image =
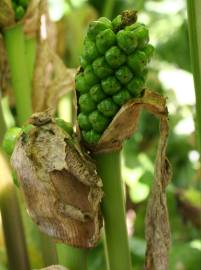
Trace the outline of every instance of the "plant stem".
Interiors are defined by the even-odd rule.
[[[200,14],[201,6],[201,1],[199,0],[187,0],[188,14],[189,33],[190,45],[191,59],[192,65],[192,69],[194,77],[195,92],[196,98],[196,124],[197,128],[198,146],[199,151],[201,154],[201,34],[200,30],[201,24],[201,12]]]
[[[40,239],[40,243],[42,255],[44,263],[44,266],[54,265],[57,264],[58,260],[57,255],[56,246],[52,239],[47,235],[41,232],[39,232]]]
[[[6,131],[6,126],[5,122],[2,108],[1,103],[1,98],[0,100],[0,145],[2,144],[3,138]]]
[[[31,88],[28,73],[25,54],[25,45],[23,29],[23,24],[18,24],[10,28],[4,29],[4,35],[5,45],[7,53],[11,74],[12,84],[16,103],[18,124],[21,125],[26,121],[31,114],[32,110],[31,97]]]
[[[62,244],[58,244],[57,247],[59,263],[60,264],[70,269],[71,270],[86,270],[87,268],[87,250],[81,249],[76,248],[72,247]]]
[[[104,7],[103,8],[103,16],[108,18],[111,19],[113,10],[115,5],[115,0],[106,0],[105,3]]]
[[[5,240],[7,252],[8,257],[9,269],[16,270],[26,270],[30,269],[24,233],[23,228],[22,220],[18,201],[15,188],[13,184],[11,171],[9,167],[8,162],[0,149],[0,184],[1,182],[0,189],[0,204],[2,220]]]
[[[103,187],[104,195],[102,205],[102,209],[104,217],[105,225],[105,230],[106,244],[107,254],[108,260],[109,270],[131,270],[131,260],[129,251],[128,238],[125,216],[125,207],[122,182],[121,175],[120,152],[111,152],[113,153],[102,154],[98,154],[95,158],[97,162],[97,166],[98,172],[102,179],[103,183]]]
[[[5,44],[7,52],[11,73],[12,82],[16,103],[18,124],[21,125],[28,119],[32,113],[31,90],[31,82],[32,80],[35,61],[36,51],[36,38],[25,39],[23,31],[23,25],[19,24],[11,28],[7,28],[4,32]],[[44,264],[48,265],[57,263],[57,258],[55,245],[49,237],[45,237],[39,232],[41,240],[41,249],[43,254]]]
[[[37,42],[35,37],[31,38],[25,38],[25,53],[27,64],[28,72],[30,83],[32,82],[33,75],[35,62],[36,56]],[[30,94],[31,96],[31,93]]]

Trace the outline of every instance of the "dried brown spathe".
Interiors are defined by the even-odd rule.
[[[166,157],[166,152],[168,131],[168,127],[167,116],[160,116],[160,136],[155,167],[154,183],[153,184],[147,208],[146,221],[146,233],[147,247],[145,267],[146,270],[168,270],[168,256],[170,245],[170,231],[166,198],[165,189],[168,184],[171,177],[171,168],[168,160]]]
[[[75,137],[73,138],[56,125],[51,117],[45,113],[33,115],[31,121],[34,127],[27,133],[22,133],[16,144],[11,160],[12,166],[16,170],[25,199],[29,214],[38,226],[40,230],[52,237],[63,242],[77,247],[88,248],[95,246],[100,236],[100,231],[102,224],[102,219],[100,211],[100,203],[103,193],[101,189],[102,185],[102,181],[97,174],[95,165],[92,161],[81,149]]]

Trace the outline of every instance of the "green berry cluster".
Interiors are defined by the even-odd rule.
[[[25,14],[26,10],[30,0],[12,0],[12,3],[15,14],[15,17],[16,21],[21,20]]]
[[[134,97],[139,95],[144,85],[147,72],[146,66],[150,60],[154,50],[152,45],[148,44],[149,40],[149,36],[148,29],[142,24],[136,22],[136,14],[133,11],[129,12],[125,12],[117,16],[112,22],[103,16],[98,20],[90,23],[84,43],[83,52],[80,59],[81,68],[75,79],[78,99],[78,121],[84,141],[89,144],[94,144],[98,142],[102,134],[122,105]]]

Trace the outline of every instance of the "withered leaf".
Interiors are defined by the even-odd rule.
[[[151,191],[150,197],[148,203],[146,217],[146,234],[147,246],[145,268],[147,270],[168,270],[168,256],[170,245],[170,231],[168,214],[165,189],[168,184],[171,177],[171,168],[168,160],[166,157],[166,153],[168,130],[168,124],[167,117],[161,115],[160,120],[160,135],[155,166],[154,182]]]
[[[100,238],[100,230],[102,226],[102,219],[100,209],[100,204],[103,194],[101,189],[102,183],[100,178],[97,174],[95,165],[88,156],[81,148],[76,138],[69,135],[56,125],[53,119],[47,114],[47,122],[45,118],[46,113],[39,113],[32,117],[31,123],[36,125],[27,133],[22,133],[17,142],[11,159],[11,163],[18,176],[25,199],[27,207],[28,213],[43,232],[54,238],[63,242],[77,247],[88,248],[95,246]]]
[[[101,137],[97,145],[90,150],[97,153],[105,152],[109,152],[113,150],[121,149],[123,141],[128,138],[132,136],[132,135],[137,129],[140,111],[144,108],[153,113],[157,115],[167,115],[166,100],[159,94],[149,90],[145,89],[142,97],[133,99],[128,102],[124,105],[123,105]],[[121,130],[121,132],[118,131]]]

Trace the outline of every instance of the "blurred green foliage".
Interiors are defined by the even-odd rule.
[[[114,6],[109,17],[113,18],[122,10],[132,8],[139,10],[139,19],[150,27],[151,42],[156,46],[156,52],[150,67],[147,83],[147,87],[164,94],[167,98],[170,123],[170,132],[168,148],[168,157],[172,165],[173,173],[172,181],[167,190],[167,196],[172,236],[172,247],[170,253],[170,270],[193,270],[201,268],[201,249],[200,228],[196,225],[191,211],[197,211],[198,219],[201,212],[201,176],[199,160],[199,154],[196,150],[194,129],[187,125],[186,118],[193,120],[194,103],[185,103],[178,98],[177,85],[175,81],[175,88],[169,87],[161,78],[161,71],[168,70],[176,73],[184,70],[190,72],[190,63],[185,0],[174,1],[170,0],[141,0],[137,1],[127,0],[112,1]],[[146,243],[144,237],[144,221],[148,196],[153,179],[154,165],[159,135],[159,121],[153,116],[144,111],[141,116],[138,130],[131,138],[124,143],[122,154],[122,174],[127,186],[127,209],[132,211],[137,216],[130,220],[133,226],[133,232],[130,236],[130,246],[134,268],[135,270],[142,269],[145,255]],[[84,36],[89,21],[103,15],[106,6],[110,0],[91,0],[87,1],[75,0],[62,1],[50,0],[50,10],[53,15],[55,5],[60,6],[55,17],[60,17],[61,21],[57,23],[61,32],[58,47],[58,52],[68,66],[77,66]],[[28,243],[33,268],[41,266],[41,257],[38,240],[34,234],[35,227],[25,215],[26,227],[26,233],[28,237]],[[105,270],[104,249],[102,241],[98,247],[90,251],[88,260],[89,270]],[[0,238],[0,270],[7,269],[5,250]],[[195,96],[191,87],[189,95]],[[174,82],[173,78],[169,75],[168,80]],[[182,129],[178,127],[185,123]],[[183,91],[183,95],[188,94]],[[118,211],[118,207],[113,211]]]

